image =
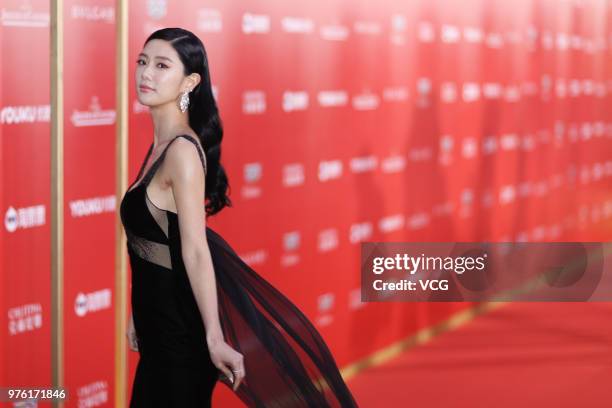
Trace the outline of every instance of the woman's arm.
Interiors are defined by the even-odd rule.
[[[209,346],[223,340],[223,335],[219,318],[215,273],[205,231],[205,213],[204,200],[205,184],[204,169],[195,145],[191,142],[183,138],[177,138],[168,148],[165,160],[177,210],[180,231],[182,255],[188,277],[206,329],[206,339]]]

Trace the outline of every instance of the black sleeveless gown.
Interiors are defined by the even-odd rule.
[[[130,407],[210,407],[213,389],[221,373],[211,362],[206,343],[205,328],[182,260],[178,214],[155,207],[148,197],[146,188],[165,156],[168,146],[181,136],[195,144],[206,173],[206,158],[195,139],[188,135],[179,135],[169,142],[141,179],[143,171],[152,151],[152,144],[137,176],[120,203],[120,215],[127,237],[127,247],[132,272],[131,303],[140,356],[132,389]],[[236,392],[239,398],[250,407],[358,407],[340,374],[332,355],[319,333],[299,309],[244,262],[218,233],[206,226],[206,235],[216,276],[220,319],[225,341],[243,355],[246,376]],[[225,379],[224,384],[231,386]]]

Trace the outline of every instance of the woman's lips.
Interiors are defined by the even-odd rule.
[[[153,91],[153,89],[149,87],[142,85],[138,87],[141,92],[149,92]]]

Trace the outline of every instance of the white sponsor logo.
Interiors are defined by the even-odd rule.
[[[500,204],[507,204],[513,202],[516,196],[516,190],[514,186],[512,185],[507,185],[502,187],[501,188],[499,194],[499,200]]]
[[[247,184],[253,184],[257,182],[262,179],[263,168],[261,162],[245,163],[243,173],[244,179]],[[247,185],[242,187],[241,193],[244,198],[255,198],[261,196],[262,192],[261,187],[254,185]]]
[[[110,289],[106,288],[101,290],[85,294],[81,292],[78,293],[75,299],[74,306],[75,314],[81,318],[90,312],[94,312],[110,308],[111,306],[111,299],[112,293]]]
[[[501,34],[495,32],[491,32],[486,36],[485,43],[489,48],[498,49],[502,47],[503,47],[503,38]]]
[[[9,125],[14,124],[44,122],[50,122],[50,105],[26,105],[22,106],[4,106],[0,112],[0,124],[5,124]]]
[[[429,22],[420,22],[418,25],[418,38],[420,42],[429,43],[433,42],[435,39],[435,30],[433,24]]]
[[[404,228],[405,222],[405,216],[401,214],[397,214],[384,217],[379,220],[378,227],[380,231],[385,233],[400,230]]]
[[[82,386],[77,389],[77,394],[78,398],[77,405],[78,408],[87,408],[105,405],[108,403],[108,385],[106,381],[100,380]]]
[[[11,10],[4,7],[0,9],[0,19],[2,26],[13,27],[49,27],[50,15],[47,11],[33,11],[31,4],[23,4],[19,10]]]
[[[309,102],[309,94],[305,91],[285,91],[283,94],[283,101],[282,103],[283,111],[288,112],[295,111],[299,111],[307,109]]]
[[[567,95],[567,86],[565,80],[562,78],[557,78],[555,82],[555,93],[558,98],[565,98]]]
[[[440,87],[440,95],[442,102],[449,103],[455,102],[457,99],[457,91],[456,84],[452,82],[443,82]]]
[[[283,239],[283,249],[286,251],[293,251],[299,248],[301,240],[301,236],[299,231],[292,231],[284,234]]]
[[[422,77],[424,78],[419,78],[417,81],[417,90],[419,94],[420,95],[424,96],[425,95],[429,95],[432,89],[431,80],[428,78]]]
[[[330,292],[318,296],[317,303],[319,312],[328,312],[333,308],[335,300],[335,294]]]
[[[336,228],[331,228],[320,231],[318,235],[318,252],[325,252],[330,251],[334,249],[338,246],[338,232]]]
[[[404,45],[406,41],[405,35],[407,27],[407,20],[406,16],[398,14],[393,14],[391,17],[391,25],[390,42],[395,45]]]
[[[281,254],[280,262],[281,266],[286,267],[292,266],[298,264],[300,261],[300,255],[297,253],[283,253],[285,254]]]
[[[529,237],[527,232],[523,231],[519,231],[517,234],[515,239],[513,240],[516,242],[529,242]]]
[[[463,140],[462,147],[462,157],[466,158],[467,159],[473,158],[477,155],[478,151],[478,145],[477,140],[473,137],[468,137]]]
[[[453,160],[452,154],[454,146],[454,137],[448,134],[440,136],[439,145],[439,153],[438,162],[442,165],[450,165]]]
[[[363,93],[355,95],[352,99],[352,105],[355,110],[374,110],[378,108],[380,101],[378,95],[368,92]]]
[[[444,24],[441,28],[441,37],[442,43],[455,43],[459,41],[460,37],[460,32],[458,28],[456,26]]]
[[[368,155],[370,156],[355,157],[350,160],[349,167],[353,173],[361,173],[373,171],[376,168],[378,161],[377,157],[373,155]]]
[[[73,5],[71,9],[71,15],[73,19],[80,19],[92,21],[101,21],[107,23],[114,23],[115,19],[115,10],[113,6],[108,6],[106,7],[94,5],[95,6],[85,5]]]
[[[495,199],[494,193],[490,189],[486,189],[488,190],[483,191],[481,199],[482,206],[485,208],[490,208],[494,205]]]
[[[266,94],[262,91],[255,90],[253,91],[245,91],[243,94],[242,112],[246,114],[263,114],[266,110]]]
[[[397,14],[393,14],[391,17],[391,28],[393,31],[400,32],[406,31],[408,25],[406,16],[405,15]]]
[[[240,254],[240,258],[246,263],[251,266],[259,264],[263,264],[267,260],[268,256],[267,252],[263,249],[259,249],[251,252]]]
[[[430,99],[429,97],[431,93],[432,87],[431,80],[425,77],[417,78],[416,90],[417,88],[417,106],[424,108],[428,107],[430,104]]]
[[[383,173],[395,173],[403,171],[405,169],[406,161],[403,155],[394,155],[384,158],[381,163],[381,169]]]
[[[548,32],[549,31],[544,31],[542,34],[541,39],[541,43],[543,48],[548,50],[552,49],[554,45],[554,41],[552,33]]]
[[[527,134],[523,136],[521,146],[523,150],[527,151],[531,151],[535,149],[535,140],[534,136],[530,134]]]
[[[339,178],[342,174],[343,167],[341,160],[332,160],[328,161],[320,161],[318,168],[318,179],[322,182],[330,180]]]
[[[529,25],[526,30],[526,40],[527,46],[529,51],[534,51],[538,37],[538,31],[536,27],[532,25]]]
[[[422,162],[429,161],[432,157],[432,151],[431,147],[424,146],[426,147],[416,147],[409,150],[408,155],[409,159],[414,162]]]
[[[518,44],[522,43],[523,39],[522,35],[520,32],[516,31],[510,31],[506,33],[506,41],[510,44]]]
[[[524,95],[532,96],[537,94],[538,90],[537,85],[534,81],[528,81],[520,85],[520,92]]]
[[[292,17],[283,17],[281,20],[281,26],[284,31],[290,33],[309,33],[313,32],[314,28],[314,22],[310,19],[306,18]]]
[[[567,50],[569,47],[569,37],[567,34],[563,33],[557,33],[556,42],[556,46],[558,50]]]
[[[362,222],[360,223],[355,223],[350,226],[349,237],[349,242],[356,243],[368,240],[372,236],[373,230],[373,226],[371,222]]]
[[[480,88],[478,83],[471,82],[463,83],[462,95],[463,101],[467,102],[471,102],[479,100],[480,96]]]
[[[443,203],[434,205],[432,209],[432,214],[435,216],[445,216],[450,215],[453,213],[454,209],[454,204],[451,202],[445,202]]]
[[[518,148],[519,142],[519,138],[517,134],[511,133],[509,134],[505,134],[500,137],[500,142],[499,144],[502,150],[511,151],[511,150],[515,150]]]
[[[133,113],[137,114],[142,113],[148,112],[149,111],[149,107],[140,103],[136,100],[133,103]]]
[[[244,171],[243,173],[245,182],[249,183],[253,183],[258,181],[262,178],[263,168],[261,162],[255,162],[251,163],[244,164]]]
[[[548,232],[549,238],[552,240],[559,238],[561,235],[562,229],[560,224],[554,224],[549,227]]]
[[[505,88],[504,100],[507,102],[516,102],[520,100],[521,99],[521,95],[519,87],[514,85],[510,85]]]
[[[115,123],[116,111],[111,109],[106,110],[102,110],[97,96],[92,96],[89,110],[83,111],[74,110],[71,116],[71,121],[75,127],[111,125]]]
[[[22,305],[8,309],[7,316],[8,314],[8,333],[12,336],[42,328],[42,307],[40,303],[31,303]]]
[[[373,21],[368,21],[358,20],[353,23],[353,28],[356,33],[368,35],[373,35],[380,34],[381,30],[381,26],[380,23]]]
[[[349,35],[349,30],[346,26],[342,25],[335,24],[331,24],[320,27],[320,35],[324,40],[333,41],[346,41]]]
[[[250,13],[244,13],[242,20],[242,29],[243,33],[247,34],[260,33],[266,33],[270,31],[270,17],[267,15],[254,14]]]
[[[429,215],[425,212],[419,212],[409,217],[408,221],[408,225],[407,225],[409,229],[414,230],[421,229],[428,225],[430,221],[430,219]]]
[[[577,79],[571,79],[569,85],[569,93],[571,97],[576,97],[580,96],[582,89],[581,82]]]
[[[366,306],[367,302],[362,302],[361,299],[361,288],[357,288],[350,291],[349,296],[349,310],[354,310],[359,309],[365,306]]]
[[[108,212],[114,212],[116,207],[116,198],[113,194],[112,196],[100,197],[96,197],[88,199],[70,201],[69,206],[72,217],[81,217]]]
[[[281,265],[286,267],[298,264],[300,260],[299,254],[295,252],[299,247],[301,240],[301,236],[299,231],[292,231],[284,234],[283,237],[283,249],[288,252],[281,254]]]
[[[496,137],[494,136],[485,136],[482,143],[482,151],[484,155],[494,154],[497,150],[497,146],[498,146]]]
[[[153,19],[158,20],[166,16],[167,12],[167,0],[147,0],[147,12],[149,17]]]
[[[242,186],[241,193],[242,197],[246,199],[251,199],[259,197],[262,195],[262,191],[261,187],[257,186],[253,186],[247,185],[246,186]]]
[[[535,227],[534,228],[532,232],[532,240],[537,241],[538,241],[542,240],[545,236],[546,235],[546,231],[545,227],[540,225]]]
[[[383,100],[388,101],[406,101],[409,96],[409,92],[408,87],[404,86],[398,86],[394,87],[387,87],[383,89]]]
[[[8,232],[13,232],[20,228],[30,228],[45,225],[45,205],[36,205],[33,206],[16,209],[10,205],[5,214],[5,227]]]
[[[348,97],[347,92],[339,90],[329,90],[325,91],[320,91],[317,96],[318,104],[323,107],[338,106],[345,106],[348,102]]]
[[[335,294],[330,292],[321,295],[317,297],[318,311],[322,314],[316,317],[316,323],[320,326],[327,326],[333,322],[333,316],[331,312],[333,308],[335,299]]]
[[[466,206],[470,206],[473,202],[474,198],[474,195],[472,190],[468,188],[465,189],[461,191],[460,200],[462,204]]]
[[[472,189],[468,188],[463,189],[460,194],[460,199],[461,207],[459,215],[462,218],[470,217],[472,214],[472,209],[473,209],[472,205],[474,202],[474,197],[475,195]]]
[[[221,32],[223,27],[222,20],[222,16],[220,11],[216,9],[208,8],[202,8],[198,10],[197,25],[198,30],[205,32]]]
[[[552,86],[552,81],[550,76],[548,75],[542,75],[540,83],[541,95],[541,99],[544,100],[548,100],[550,95],[550,93]]]
[[[283,167],[283,185],[287,187],[302,185],[304,182],[304,166],[299,163],[294,163],[292,164],[288,164]]]
[[[471,43],[480,43],[484,40],[483,39],[484,36],[481,28],[468,26],[464,28],[463,32],[463,36],[466,42]]]

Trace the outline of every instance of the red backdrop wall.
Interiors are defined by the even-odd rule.
[[[363,241],[520,241],[609,240],[612,207],[612,5],[605,1],[468,0],[279,2],[165,1],[130,1],[129,53],[130,63],[130,183],[135,177],[153,135],[147,109],[136,101],[133,73],[137,56],[147,36],[158,27],[179,26],[196,32],[207,48],[213,85],[224,125],[223,160],[229,175],[233,207],[208,220],[212,228],[222,233],[248,263],[290,297],[313,320],[342,367],[438,321],[471,304],[361,303],[359,285],[359,243]],[[65,382],[72,396],[67,406],[112,406],[114,390],[114,227],[117,205],[114,195],[115,55],[115,13],[113,1],[65,0],[65,123]],[[49,5],[43,1],[5,0],[2,7],[0,34],[2,49],[0,95],[1,198],[5,222],[0,239],[2,298],[0,345],[3,355],[0,383],[8,385],[42,385],[50,383],[50,350]],[[229,407],[237,402],[227,390],[218,388],[215,400]],[[138,354],[130,353],[130,385]]]

